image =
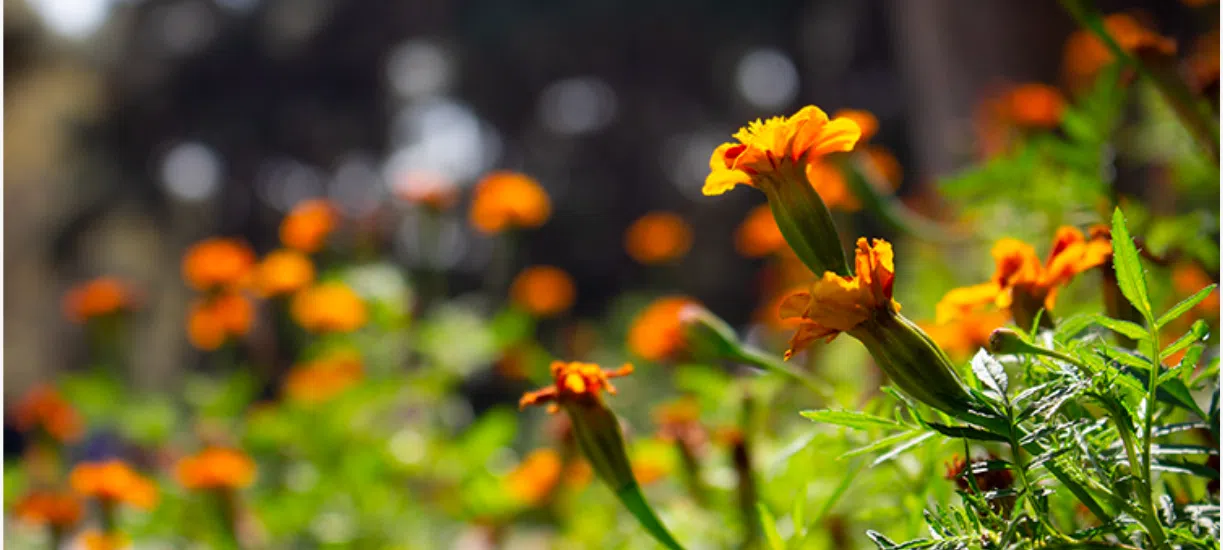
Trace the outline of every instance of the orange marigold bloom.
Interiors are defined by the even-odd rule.
[[[247,244],[238,240],[226,238],[210,238],[197,243],[187,250],[182,262],[182,270],[184,278],[191,287],[201,291],[205,291],[220,287],[232,287],[240,285],[245,281],[253,268],[257,257]]]
[[[304,403],[320,403],[329,400],[361,380],[363,376],[363,365],[360,357],[356,354],[344,353],[337,354],[296,366],[285,378],[283,391],[291,400]]]
[[[1192,263],[1184,263],[1174,266],[1172,273],[1172,284],[1178,294],[1187,297],[1214,283],[1214,279],[1206,271],[1196,264]],[[1199,315],[1214,320],[1218,318],[1220,309],[1220,299],[1219,292],[1217,289],[1194,308]]]
[[[645,308],[632,322],[628,334],[628,348],[635,354],[647,360],[657,362],[673,358],[685,348],[685,342],[682,325],[680,321],[680,312],[689,305],[698,305],[697,301],[681,296],[671,296],[658,299]]]
[[[84,431],[82,422],[78,414],[53,386],[44,384],[35,387],[26,394],[16,406],[13,412],[15,425],[19,430],[28,432],[39,428],[53,438],[62,442],[74,441],[80,438]]]
[[[710,162],[711,173],[707,176],[703,189],[705,195],[720,195],[740,184],[755,186],[758,178],[772,178],[782,168],[802,167],[826,154],[852,150],[862,133],[857,123],[845,117],[830,120],[825,112],[814,106],[807,106],[791,117],[776,117],[752,122],[733,136],[738,143],[725,143],[714,150]]]
[[[65,295],[62,306],[65,314],[69,320],[79,323],[84,322],[90,319],[128,310],[134,306],[136,300],[135,293],[129,286],[116,278],[110,277],[102,277],[81,284],[74,287]]]
[[[508,474],[504,482],[508,493],[513,497],[521,502],[531,505],[539,505],[554,491],[561,479],[562,467],[562,460],[558,453],[551,449],[538,449],[528,454],[513,471]]]
[[[878,120],[870,111],[855,109],[843,109],[836,112],[833,116],[834,119],[843,118],[848,118],[857,124],[860,129],[861,136],[860,139],[864,142],[869,140],[877,133],[879,126]]]
[[[471,208],[469,214],[471,224],[479,231],[486,234],[496,234],[511,228],[532,228],[542,226],[548,219],[551,212],[551,202],[549,197],[537,181],[523,174],[505,171],[498,171],[485,176],[474,188]]]
[[[312,253],[321,249],[327,238],[335,229],[339,222],[339,214],[331,203],[322,199],[313,199],[304,201],[295,206],[283,220],[280,227],[280,239],[285,246],[308,253]]]
[[[631,364],[625,364],[618,369],[606,370],[592,363],[554,361],[551,365],[551,373],[554,380],[554,384],[536,391],[528,392],[520,399],[520,408],[545,403],[550,403],[548,411],[553,413],[559,410],[558,402],[564,401],[581,402],[590,401],[601,402],[600,391],[604,390],[611,394],[617,393],[610,381],[611,378],[626,376],[634,370]]]
[[[83,506],[81,502],[75,495],[68,493],[59,493],[47,491],[35,491],[26,495],[17,502],[14,508],[14,514],[22,521],[36,525],[48,525],[54,528],[61,529],[69,528],[77,524],[83,516]]]
[[[185,457],[179,460],[176,466],[176,474],[179,481],[185,488],[194,490],[237,489],[249,486],[254,480],[256,472],[255,462],[246,454],[238,450],[223,448],[209,448],[194,456]]]
[[[198,349],[209,351],[217,349],[231,337],[241,337],[248,333],[253,322],[254,314],[254,307],[250,299],[238,292],[226,292],[215,296],[200,298],[192,303],[188,312],[187,333],[189,341]]]
[[[80,536],[80,546],[86,550],[119,550],[126,549],[131,547],[130,541],[127,536],[119,532],[107,533],[94,529],[90,529],[83,532]]]
[[[1003,326],[1010,318],[1009,312],[1001,310],[978,311],[974,310],[958,314],[942,323],[924,323],[919,326],[951,357],[962,360],[972,355],[976,350],[987,346],[991,334],[994,330]]]
[[[678,215],[670,212],[652,212],[643,216],[631,224],[625,234],[625,249],[632,258],[640,263],[649,265],[670,262],[683,257],[690,249],[693,237],[693,231],[686,221]]]
[[[1015,300],[1016,290],[1037,304],[1042,303],[1046,309],[1052,309],[1058,287],[1069,283],[1077,274],[1105,263],[1112,254],[1111,241],[1103,234],[1094,236],[1089,241],[1078,228],[1063,226],[1057,230],[1053,246],[1043,266],[1031,245],[1010,238],[999,240],[992,249],[996,270],[990,282],[952,290],[936,307],[936,315],[940,324],[948,321],[958,313],[992,302],[999,308],[1009,308]]]
[[[1091,84],[1100,70],[1114,61],[1112,51],[1089,30],[1083,29],[1073,32],[1065,43],[1064,50],[1063,72],[1067,83],[1072,89],[1080,90]],[[1148,28],[1132,16],[1125,14],[1113,14],[1104,18],[1103,23],[1106,31],[1123,50],[1132,54],[1145,49],[1167,55],[1175,53],[1176,45],[1174,40],[1159,35]]]
[[[367,309],[363,300],[348,286],[340,282],[325,282],[301,291],[293,296],[291,304],[291,315],[296,322],[308,331],[317,333],[330,332],[351,332],[363,326],[367,320]]]
[[[1062,113],[1065,107],[1066,103],[1060,91],[1053,87],[1042,83],[1027,83],[1015,87],[1006,95],[1007,115],[1008,120],[1014,124],[1022,127],[1039,128],[1053,128],[1060,124]]]
[[[753,207],[735,232],[735,248],[741,255],[749,257],[762,257],[784,249],[786,242],[767,203]]]
[[[564,312],[572,306],[577,294],[573,280],[565,271],[553,266],[533,266],[525,269],[515,277],[511,285],[510,294],[512,301],[533,315],[539,317],[552,317]]]
[[[889,191],[894,191],[900,187],[903,179],[903,169],[896,157],[885,147],[878,145],[869,145],[862,149],[870,164],[890,187]]]
[[[849,187],[840,168],[828,162],[812,161],[806,167],[805,172],[808,180],[830,210],[835,209],[852,212],[859,210],[861,206],[857,198]]]
[[[151,509],[156,503],[158,498],[157,489],[153,482],[137,473],[121,460],[113,459],[108,461],[80,463],[73,468],[70,475],[70,486],[79,494],[111,503],[126,503],[142,509]]]
[[[259,264],[255,272],[255,288],[264,296],[275,296],[293,293],[308,286],[313,282],[315,274],[313,264],[308,256],[299,251],[291,249],[281,249],[269,253]]]
[[[829,342],[842,332],[850,331],[882,310],[898,311],[901,306],[892,299],[894,278],[893,250],[891,244],[881,239],[874,239],[869,246],[866,238],[859,238],[856,244],[855,258],[856,274],[848,277],[827,271],[809,290],[791,294],[780,305],[779,314],[782,319],[797,319],[801,322],[785,355],[786,359],[815,340],[825,337]]]

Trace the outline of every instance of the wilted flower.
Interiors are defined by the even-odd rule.
[[[1114,61],[1113,52],[1088,29],[1079,29],[1069,36],[1064,47],[1063,74],[1068,86],[1074,90],[1081,90],[1092,84],[1099,71]],[[1175,41],[1157,34],[1128,14],[1112,14],[1104,18],[1103,23],[1105,29],[1121,49],[1131,54],[1150,51],[1165,55],[1172,55],[1176,49]]]
[[[185,457],[179,460],[176,466],[176,476],[184,488],[195,490],[241,489],[248,486],[254,481],[256,470],[255,462],[245,453],[232,449],[215,447],[206,449],[196,455]]]
[[[210,238],[197,243],[187,250],[182,261],[182,270],[184,278],[191,287],[201,291],[207,291],[223,287],[235,287],[244,283],[254,267],[256,260],[255,254],[247,244],[236,239],[222,238]]]
[[[554,266],[533,266],[525,269],[515,277],[509,290],[512,301],[536,317],[552,317],[564,312],[572,306],[576,295],[576,291],[572,278],[564,271]]]
[[[498,233],[513,228],[534,228],[543,225],[551,214],[551,202],[549,197],[537,181],[523,174],[498,170],[486,176],[475,186],[469,216],[471,224],[482,233],[491,234]]]
[[[34,491],[22,497],[14,506],[14,515],[24,522],[35,525],[47,525],[54,529],[65,530],[74,526],[80,521],[83,515],[83,506],[77,495],[48,491]]]
[[[70,473],[70,482],[72,489],[81,495],[97,499],[108,505],[124,503],[143,509],[151,509],[158,500],[157,489],[153,482],[134,471],[123,461],[116,459],[100,462],[87,462],[76,465]]]
[[[760,257],[775,253],[781,250],[786,246],[786,242],[779,229],[771,211],[767,203],[753,207],[735,232],[735,248],[742,255],[748,257]]]
[[[363,365],[360,357],[352,353],[336,353],[296,366],[285,377],[283,389],[285,394],[291,400],[304,403],[319,403],[329,400],[361,380],[363,376]]]
[[[244,336],[249,332],[254,316],[254,307],[249,298],[238,292],[224,292],[217,295],[199,298],[192,303],[188,312],[187,327],[188,338],[192,345],[201,350],[209,351],[217,349],[229,339]]]
[[[680,296],[668,296],[656,300],[645,308],[631,323],[627,337],[629,350],[646,360],[658,362],[673,358],[686,347],[683,332],[678,313],[688,305],[697,304],[695,300]]]
[[[295,321],[307,331],[317,333],[340,332],[351,332],[363,326],[367,320],[367,308],[363,300],[348,286],[341,282],[332,281],[320,283],[297,293],[293,296],[290,308],[291,315]]]
[[[68,442],[78,440],[83,433],[83,425],[78,413],[59,393],[53,386],[43,384],[35,387],[28,392],[15,407],[13,411],[14,423],[19,430],[27,432],[39,429],[59,442]]]
[[[301,252],[293,249],[281,249],[269,253],[258,265],[255,272],[255,286],[259,293],[269,297],[290,294],[307,287],[313,282],[315,273],[313,264],[308,256]]]
[[[676,214],[668,212],[651,212],[634,221],[625,233],[625,248],[630,257],[640,263],[649,265],[669,262],[682,258],[690,249],[693,237],[691,228],[683,218]]]
[[[135,292],[126,284],[114,277],[100,277],[73,287],[63,298],[63,310],[68,319],[74,322],[81,323],[91,319],[129,310],[135,306],[136,298]]]
[[[280,239],[285,246],[307,253],[312,253],[321,249],[327,238],[335,229],[339,222],[339,216],[337,211],[331,203],[323,199],[313,199],[300,202],[286,215],[280,226]]]

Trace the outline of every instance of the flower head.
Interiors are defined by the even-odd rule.
[[[307,253],[312,253],[321,249],[327,238],[335,229],[339,222],[339,214],[331,203],[322,199],[311,199],[297,204],[282,221],[280,228],[280,240],[286,246]]]
[[[236,239],[222,238],[211,238],[196,243],[185,254],[182,263],[182,270],[184,278],[191,287],[201,291],[207,291],[223,287],[236,287],[244,283],[256,263],[256,256],[247,244]]]
[[[65,400],[52,385],[38,385],[28,392],[14,408],[13,416],[16,427],[20,430],[28,432],[39,429],[56,440],[62,442],[74,441],[80,438],[84,431],[81,419],[74,408]]]
[[[229,339],[244,336],[249,332],[254,316],[254,307],[250,299],[238,292],[224,292],[217,295],[199,298],[191,304],[188,314],[187,325],[188,340],[198,349],[209,351],[217,349]]]
[[[651,212],[634,221],[626,231],[624,243],[627,253],[639,263],[649,265],[671,262],[682,258],[691,247],[693,235],[692,229],[684,219],[676,214],[668,212]]]
[[[1064,46],[1063,75],[1070,89],[1080,90],[1090,85],[1099,71],[1114,61],[1113,52],[1088,29],[1081,29],[1071,34]],[[1130,15],[1124,14],[1112,14],[1104,18],[1103,25],[1108,35],[1127,53],[1134,54],[1147,50],[1167,55],[1174,53],[1176,49],[1175,41],[1159,35]]]
[[[1006,113],[1008,120],[1017,126],[1031,128],[1054,128],[1060,123],[1062,111],[1065,107],[1065,100],[1060,91],[1049,85],[1038,83],[1028,83],[1014,87],[1006,96]]]
[[[536,317],[551,317],[563,313],[572,306],[576,295],[573,279],[564,271],[554,266],[531,266],[519,273],[511,283],[510,294],[512,301]]]
[[[59,529],[67,529],[77,524],[83,516],[83,505],[77,496],[70,493],[62,493],[47,491],[34,491],[21,498],[14,507],[14,515],[24,522],[35,525],[47,525]]]
[[[600,391],[606,391],[611,394],[617,393],[609,379],[629,375],[633,370],[632,365],[626,364],[617,369],[607,370],[600,368],[597,364],[589,363],[554,361],[550,368],[554,384],[541,389],[524,394],[520,401],[520,408],[549,402],[549,412],[556,412],[562,403],[586,404],[593,403],[601,403]]]
[[[239,489],[249,486],[254,480],[256,472],[255,462],[247,455],[238,450],[216,447],[205,450],[196,455],[185,457],[179,460],[176,466],[176,474],[179,481],[185,488],[194,490]]]
[[[897,311],[900,307],[892,298],[894,275],[893,251],[890,243],[877,238],[868,246],[867,239],[861,238],[857,241],[855,254],[856,276],[842,276],[828,271],[809,290],[792,294],[780,304],[779,314],[782,319],[797,319],[801,322],[786,353],[786,359],[817,339],[826,338],[830,341],[842,332],[850,331],[882,310]]]
[[[826,154],[852,150],[862,133],[857,123],[850,118],[842,117],[830,120],[825,112],[814,106],[807,106],[791,117],[775,117],[762,121],[754,121],[733,136],[738,143],[725,143],[715,150],[710,161],[711,171],[702,190],[705,195],[720,195],[740,184],[758,186],[781,168],[788,166],[804,167],[807,162],[813,161]]]
[[[293,293],[306,287],[313,282],[315,273],[313,264],[308,256],[301,252],[293,249],[282,249],[271,252],[259,263],[255,272],[255,286],[259,293],[265,296],[277,296]]]
[[[85,550],[123,550],[131,547],[131,543],[129,539],[125,534],[118,532],[106,533],[95,529],[87,529],[79,537],[79,546]]]
[[[74,467],[70,475],[70,484],[73,490],[82,495],[110,503],[126,503],[141,509],[151,509],[158,500],[157,489],[153,482],[137,473],[121,460],[113,459],[107,461],[81,463]]]
[[[283,391],[290,400],[308,404],[320,403],[329,400],[361,380],[363,376],[363,364],[359,355],[348,353],[337,353],[296,366],[288,373],[284,381]]]
[[[77,323],[131,309],[135,305],[136,295],[133,289],[119,279],[112,277],[102,277],[74,286],[63,298],[63,310],[68,319]]]
[[[695,300],[680,296],[668,296],[656,300],[645,308],[632,322],[628,334],[628,347],[635,354],[649,361],[659,362],[673,358],[685,348],[685,340],[679,313],[687,306],[697,304]]]
[[[363,300],[348,286],[343,283],[334,281],[321,283],[301,291],[293,296],[290,308],[291,315],[298,324],[308,331],[314,333],[351,332],[363,326],[367,320],[367,308]]]
[[[534,228],[543,225],[551,214],[551,202],[549,197],[537,181],[523,174],[498,170],[486,176],[475,186],[469,217],[473,226],[479,231],[486,234],[494,234],[513,228]]]
[[[735,248],[742,255],[748,257],[762,257],[782,250],[786,247],[786,242],[773,217],[772,211],[766,203],[755,207],[750,211],[736,231],[735,236]]]
[[[968,358],[979,349],[988,346],[991,333],[1006,324],[1010,317],[1009,312],[998,310],[985,310],[974,309],[965,311],[959,311],[949,316],[941,323],[925,323],[920,326],[937,344],[953,358],[962,360]]]

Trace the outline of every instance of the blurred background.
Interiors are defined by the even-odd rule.
[[[695,296],[734,324],[746,321],[759,297],[739,290],[753,287],[757,269],[726,246],[739,219],[762,198],[744,191],[714,202],[700,195],[710,152],[749,118],[791,113],[802,105],[870,110],[880,121],[876,142],[891,148],[904,170],[899,196],[915,204],[933,180],[978,159],[972,123],[978,100],[990,90],[1021,81],[1059,82],[1063,41],[1075,26],[1054,1],[928,0],[705,2],[590,1],[98,0],[16,0],[5,3],[5,400],[86,360],[85,340],[60,311],[60,298],[74,283],[108,273],[138,283],[143,307],[132,319],[125,361],[145,389],[169,389],[201,360],[180,328],[191,294],[180,278],[181,250],[212,234],[241,237],[261,254],[276,247],[276,228],[285,212],[302,199],[327,196],[405,266],[433,263],[447,271],[451,293],[477,288],[496,251],[492,241],[458,222],[444,227],[445,252],[423,254],[409,219],[395,213],[398,188],[425,179],[468,187],[490,169],[513,169],[537,177],[556,205],[547,230],[522,235],[520,264],[557,264],[572,274],[578,287],[575,316],[598,317],[618,293],[637,288],[662,288]],[[636,218],[658,208],[681,213],[695,229],[692,250],[680,264],[661,270],[633,263],[622,247],[623,230]],[[1214,24],[1186,1],[1099,2],[1103,13],[1129,10],[1178,43]],[[862,234],[882,232],[865,219]]]

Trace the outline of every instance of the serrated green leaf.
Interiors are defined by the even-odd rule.
[[[968,426],[950,426],[931,422],[926,424],[937,432],[949,437],[966,439],[980,441],[1007,442],[1008,438],[983,430]]]
[[[913,430],[902,432],[876,440],[864,446],[845,452],[838,457],[838,461],[844,459],[871,453],[907,440],[917,434],[922,434],[931,435],[932,432]]]
[[[1161,361],[1188,347],[1194,343],[1200,341],[1205,341],[1209,336],[1210,331],[1209,326],[1204,320],[1199,320],[1194,322],[1189,331],[1160,351],[1160,357]]]
[[[1000,395],[1005,395],[1009,385],[1009,381],[1004,368],[1001,363],[984,350],[978,350],[977,354],[971,359],[971,365],[974,375],[987,387]]]
[[[826,423],[859,430],[866,430],[879,427],[894,428],[903,428],[904,426],[894,420],[857,411],[814,410],[800,411],[800,415],[818,423]]]
[[[1134,307],[1148,319],[1152,318],[1152,311],[1142,266],[1135,246],[1126,226],[1126,221],[1121,209],[1117,208],[1114,212],[1112,222],[1113,264],[1121,291]]]
[[[1097,314],[1089,316],[1092,322],[1129,338],[1142,341],[1150,339],[1150,334],[1147,329],[1133,322],[1117,319],[1115,319],[1102,315]]]
[[[1217,284],[1211,284],[1185,299],[1175,305],[1162,315],[1159,318],[1156,322],[1156,327],[1161,328],[1170,322],[1178,318],[1182,315],[1207,298],[1218,286]]]
[[[898,445],[882,455],[878,457],[872,462],[871,467],[873,467],[888,461],[904,452],[921,443],[933,436],[935,432],[926,432],[922,434]]]

